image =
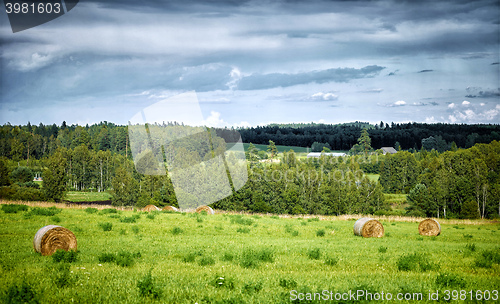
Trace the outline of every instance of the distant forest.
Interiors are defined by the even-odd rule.
[[[442,152],[449,149],[454,141],[458,148],[469,148],[478,143],[489,143],[494,140],[500,140],[500,125],[482,124],[475,125],[455,124],[430,124],[418,123],[390,124],[382,122],[376,125],[360,122],[334,125],[322,124],[275,124],[242,129],[238,131],[242,136],[243,142],[258,144],[268,144],[270,139],[277,145],[311,147],[314,142],[329,144],[331,150],[350,150],[356,144],[362,129],[367,129],[371,140],[371,145],[375,150],[384,147],[395,147],[399,145],[401,149],[406,150],[412,149],[419,150],[423,147],[429,151],[433,148]]]
[[[371,140],[371,146],[375,149],[387,146],[408,150],[419,150],[423,148],[429,151],[433,149],[443,152],[450,149],[453,143],[459,148],[469,148],[478,143],[489,143],[494,140],[500,141],[500,125],[433,124],[413,123],[398,124],[381,122],[375,126],[364,122],[333,125],[309,123],[305,124],[278,124],[238,129],[242,137],[243,142],[257,144],[269,144],[269,140],[274,141],[276,145],[311,147],[315,142],[328,144],[331,150],[350,150],[356,143],[363,129],[367,129]],[[15,160],[41,159],[54,153],[58,147],[73,149],[83,144],[89,149],[99,151],[108,151],[130,157],[127,127],[118,125],[104,121],[98,124],[82,126],[76,125],[67,125],[65,121],[59,126],[55,124],[49,125],[33,125],[29,124],[20,126],[8,124],[0,125],[0,156]]]

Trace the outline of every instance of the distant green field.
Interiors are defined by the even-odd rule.
[[[404,204],[407,202],[406,197],[407,199],[407,194],[384,194],[386,201],[390,203],[391,204]]]
[[[488,303],[495,303],[500,285],[499,224],[486,221],[469,222],[440,220],[442,232],[438,237],[421,236],[418,232],[418,223],[381,219],[386,234],[381,238],[364,238],[353,234],[354,221],[330,217],[303,219],[261,215],[235,215],[225,214],[205,215],[178,213],[119,211],[111,213],[105,211],[64,208],[55,216],[44,216],[30,210],[13,213],[0,212],[0,296],[4,303],[205,303],[377,303],[364,297],[342,302],[328,297],[328,301],[293,301],[299,292],[303,300],[308,293],[330,291],[339,298],[343,294],[365,292],[379,297],[390,293],[394,301],[379,301],[383,303],[428,303],[429,294],[439,292],[439,302],[445,302],[446,291],[464,291],[462,297],[489,297]],[[76,261],[59,261],[53,257],[40,255],[33,250],[33,238],[40,227],[54,223],[71,230],[78,240],[78,252]],[[463,303],[476,301],[451,301],[451,303]],[[395,301],[398,296],[404,301]]]
[[[375,182],[379,180],[380,175],[378,174],[366,174],[366,175],[370,181]]]
[[[71,202],[82,202],[86,201],[88,202],[97,201],[101,201],[110,200],[112,195],[107,192],[91,192],[73,191],[69,191],[66,196],[65,199]]]

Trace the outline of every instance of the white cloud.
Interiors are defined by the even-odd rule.
[[[448,119],[449,119],[451,123],[455,123],[457,120],[457,118],[455,116],[451,115],[449,115]]]
[[[203,119],[202,124],[208,127],[221,127],[226,125],[226,124],[223,119],[220,118],[221,114],[220,113],[215,111],[211,111],[210,115],[204,120]]]
[[[470,105],[470,102],[468,101],[464,101],[463,100],[462,105],[466,106]]]
[[[402,106],[406,105],[406,102],[404,101],[396,101],[394,104],[394,106]]]
[[[456,106],[454,105],[456,104],[452,103],[448,105],[448,108],[452,109]]]
[[[435,116],[430,116],[432,117],[426,117],[425,120],[426,123],[435,123],[437,122],[435,118],[433,117]]]
[[[242,121],[238,123],[234,123],[233,126],[237,128],[240,127],[244,128],[248,128],[252,126],[251,125],[249,122],[245,121]]]
[[[480,103],[480,106],[485,106],[485,103]]]
[[[317,93],[316,93],[311,96],[313,100],[317,100],[330,101],[337,100],[338,98],[338,96],[332,93],[327,93],[319,92]]]

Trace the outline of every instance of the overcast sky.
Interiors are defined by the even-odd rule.
[[[140,110],[166,98],[190,91],[196,91],[204,120],[212,126],[252,126],[269,123],[308,122],[340,123],[353,121],[390,122],[500,123],[500,8],[498,0],[472,1],[453,0],[447,1],[248,1],[226,0],[198,1],[82,1],[70,12],[48,23],[13,34],[5,11],[0,12],[1,74],[0,124],[53,123],[83,124],[104,121],[125,124]]]

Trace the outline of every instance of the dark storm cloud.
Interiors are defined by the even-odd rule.
[[[315,71],[293,74],[278,73],[264,74],[252,74],[241,79],[238,85],[238,89],[243,90],[252,90],[267,89],[279,87],[288,87],[296,85],[312,83],[343,82],[348,82],[354,79],[373,77],[379,74],[380,71],[384,69],[384,67],[373,65],[359,69],[351,68],[344,68],[330,69],[319,71]]]
[[[500,88],[496,89],[498,90],[492,90],[478,91],[477,94],[469,94],[464,97],[469,98],[485,98],[500,97]]]
[[[424,69],[426,70],[421,70],[417,73],[423,73],[432,72],[435,70],[429,69]]]

